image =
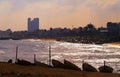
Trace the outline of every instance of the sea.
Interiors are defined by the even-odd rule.
[[[51,47],[51,58],[57,60],[61,61],[62,63],[64,60],[64,59],[69,61],[75,64],[82,69],[82,63],[83,61],[88,63],[95,67],[97,69],[101,66],[105,65],[104,64],[104,61],[106,62],[105,64],[108,66],[112,66],[110,67],[114,68],[114,73],[120,73],[120,46],[116,45],[107,44],[97,45],[93,44],[89,44],[75,43],[61,42],[53,40],[48,40],[32,39],[29,39],[25,40],[0,40],[0,61],[2,61],[6,62],[10,59],[13,59],[11,60],[15,61],[16,49],[17,45],[18,47],[18,58],[21,59],[27,60],[31,62],[35,61],[34,60],[34,54],[36,54],[36,57],[37,61],[42,62],[48,64],[49,58],[49,47]]]

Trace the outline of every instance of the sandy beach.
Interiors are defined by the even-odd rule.
[[[107,43],[105,44],[116,46],[120,46],[120,42],[115,42],[111,43]]]

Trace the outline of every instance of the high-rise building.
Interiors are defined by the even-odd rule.
[[[33,20],[30,18],[28,18],[28,32],[33,32],[39,30],[39,18],[34,18]]]
[[[119,35],[120,27],[120,23],[116,23],[108,22],[107,25],[108,32],[112,35]]]

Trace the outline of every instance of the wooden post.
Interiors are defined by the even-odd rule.
[[[18,45],[16,48],[16,57],[15,61],[17,64],[18,56]]]
[[[34,63],[36,63],[36,54],[34,54]]]
[[[82,60],[82,65],[84,62],[84,60]]]
[[[0,63],[0,76],[2,76],[2,63]]]
[[[104,62],[104,71],[105,69],[105,60]]]
[[[49,46],[49,66],[51,66],[51,46]]]

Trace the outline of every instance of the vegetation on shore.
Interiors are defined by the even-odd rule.
[[[0,65],[0,77],[120,77],[120,74],[105,73],[93,72],[88,72],[76,70],[75,72],[75,70],[71,70],[59,68],[42,67],[40,66],[23,66],[14,64],[6,63],[1,62]]]

